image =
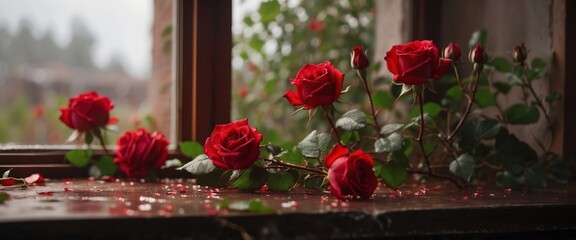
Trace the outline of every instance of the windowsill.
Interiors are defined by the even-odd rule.
[[[0,234],[25,238],[60,239],[64,237],[79,239],[92,237],[134,239],[184,238],[188,237],[208,238],[239,237],[238,230],[242,229],[256,238],[292,238],[393,237],[421,237],[429,235],[446,235],[455,236],[483,234],[486,239],[505,234],[528,234],[532,236],[546,234],[568,236],[576,231],[576,219],[572,216],[576,209],[576,184],[572,183],[566,186],[557,186],[531,192],[515,191],[506,191],[499,188],[469,188],[461,191],[451,185],[435,181],[427,184],[424,192],[419,185],[402,187],[400,193],[384,188],[378,190],[373,200],[362,201],[338,202],[328,193],[306,193],[302,190],[295,190],[289,193],[243,193],[226,188],[216,192],[210,189],[196,186],[189,180],[181,183],[185,188],[178,187],[178,182],[152,183],[131,182],[126,180],[111,183],[98,181],[74,180],[68,183],[59,181],[49,182],[44,186],[33,186],[25,190],[11,189],[7,191],[13,198],[0,207]],[[234,201],[258,198],[274,209],[274,213],[262,214],[215,209],[224,198]],[[42,192],[53,192],[49,196]]]

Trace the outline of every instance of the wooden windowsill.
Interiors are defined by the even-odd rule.
[[[165,180],[160,183],[144,183],[137,180],[118,180],[114,182],[73,180],[68,182],[50,181],[44,186],[32,186],[27,189],[1,189],[11,195],[11,199],[0,206],[0,236],[23,238],[58,239],[83,239],[87,238],[120,239],[241,238],[241,231],[258,239],[331,238],[359,238],[448,236],[472,236],[488,238],[522,234],[532,236],[573,236],[576,231],[576,183],[529,192],[504,190],[496,187],[471,187],[461,191],[448,183],[432,182],[425,185],[412,184],[395,191],[382,187],[377,190],[373,200],[343,202],[337,201],[326,192],[309,192],[299,189],[286,193],[262,192],[244,193],[231,189],[215,190],[198,186],[191,180]],[[218,209],[220,202],[226,198],[231,201],[259,199],[274,210],[269,213],[254,213]]]

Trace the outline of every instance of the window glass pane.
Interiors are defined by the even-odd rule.
[[[59,120],[61,106],[66,106],[69,98],[88,91],[95,91],[110,98],[115,106],[110,115],[119,117],[118,130],[108,134],[109,144],[113,144],[119,133],[140,127],[161,131],[171,137],[172,117],[172,44],[173,1],[133,0],[2,0],[0,4],[0,148],[25,145],[64,144],[72,131]]]
[[[283,142],[296,142],[301,139],[312,129],[316,129],[323,118],[318,116],[310,118],[306,111],[291,115],[295,110],[283,97],[286,90],[294,88],[290,85],[290,78],[294,77],[300,68],[307,63],[315,64],[331,61],[334,66],[346,74],[345,87],[351,84],[356,74],[350,66],[350,50],[357,45],[363,45],[371,57],[374,50],[375,1],[339,1],[329,0],[307,1],[276,1],[238,0],[234,2],[233,19],[233,45],[232,60],[233,70],[232,119],[249,118],[250,124],[257,128],[268,140],[276,143]],[[350,93],[342,96],[343,102],[364,103],[360,88],[352,88]],[[318,110],[318,115],[322,115],[322,111]]]

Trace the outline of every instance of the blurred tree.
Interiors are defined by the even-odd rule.
[[[78,67],[93,68],[95,67],[92,56],[92,52],[93,46],[95,42],[95,38],[81,18],[74,18],[71,22],[72,37],[64,52],[66,61],[66,63],[72,66]]]

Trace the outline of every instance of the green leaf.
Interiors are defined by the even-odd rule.
[[[434,117],[438,115],[442,109],[440,105],[436,103],[432,102],[429,102],[423,105],[423,109],[424,113],[428,114],[430,117]],[[411,112],[410,117],[413,118],[419,116],[420,112],[418,107],[415,107]]]
[[[313,178],[308,178],[304,180],[304,184],[305,188],[309,189],[313,189],[317,190],[320,189],[323,183],[324,178],[320,177],[311,177]]]
[[[474,32],[473,33],[470,40],[469,41],[469,47],[472,48],[477,44],[479,44],[484,47],[485,45],[486,47],[487,36],[487,32],[485,29],[481,29]]]
[[[550,104],[561,99],[561,98],[560,94],[555,92],[551,92],[546,98],[546,102]]]
[[[495,138],[500,131],[500,130],[502,126],[497,120],[493,119],[486,119],[476,126],[476,138],[484,140],[487,140]]]
[[[274,156],[279,156],[279,155],[284,153],[281,147],[277,145],[275,145],[269,142],[266,146],[267,151]]]
[[[496,182],[499,187],[507,188],[518,189],[522,188],[524,184],[524,176],[516,176],[507,171],[501,171],[496,174]]]
[[[474,171],[474,166],[475,162],[473,157],[468,154],[464,154],[460,156],[455,160],[450,163],[449,168],[450,172],[457,176],[458,176],[468,181],[472,175]]]
[[[400,151],[403,149],[404,145],[404,140],[405,140],[404,136],[398,133],[392,133],[391,135],[386,138],[390,141],[390,149],[392,152],[396,151]]]
[[[265,42],[256,35],[254,35],[249,42],[249,46],[253,49],[258,52],[261,52]]]
[[[500,57],[494,57],[489,63],[489,65],[493,66],[497,71],[504,72],[510,72],[510,71],[512,67],[510,63],[506,58]]]
[[[199,142],[191,141],[187,141],[183,142],[179,142],[179,148],[183,155],[192,159],[196,158],[198,156],[204,152],[203,150],[203,146],[198,143]]]
[[[251,27],[254,23],[253,18],[252,20],[251,16],[246,16],[243,18],[243,22],[246,26]]]
[[[392,161],[385,165],[381,165],[379,171],[379,175],[384,181],[388,186],[395,190],[406,180],[407,176],[407,172],[405,168],[401,164]]]
[[[114,162],[114,158],[108,155],[102,155],[96,165],[99,169],[102,176],[112,176],[116,173],[117,169],[117,165]]]
[[[395,162],[404,168],[408,168],[410,164],[409,160],[405,153],[401,151],[395,151],[397,152],[392,152],[392,153],[388,155],[388,161],[391,162]]]
[[[289,190],[293,185],[294,187],[295,180],[293,175],[289,173],[279,174],[274,174],[270,173],[267,178],[266,183],[269,189],[273,191],[285,191]]]
[[[549,162],[548,167],[548,169],[551,175],[555,177],[556,181],[560,183],[565,183],[569,180],[570,174],[570,167],[568,164],[568,162],[561,157],[560,156],[556,156]]]
[[[539,58],[534,58],[531,63],[531,67],[534,69],[544,69],[546,66],[546,62],[543,60]]]
[[[540,116],[539,110],[534,106],[527,105],[521,104],[515,104],[504,111],[504,116],[508,123],[513,124],[531,124],[537,122]]]
[[[380,134],[385,135],[387,135],[397,131],[403,128],[404,126],[404,124],[388,124],[384,126],[380,129]]]
[[[527,185],[534,187],[541,188],[545,188],[547,185],[547,174],[545,169],[540,165],[536,165],[534,166],[526,169],[524,173],[524,177]]]
[[[349,131],[358,130],[364,128],[366,125],[366,118],[365,113],[356,109],[354,109],[345,113],[336,121],[335,126]]]
[[[501,72],[510,72],[510,71],[512,68],[512,66],[508,60],[508,59],[501,57],[495,57],[488,63],[491,65],[498,71]]]
[[[374,143],[375,152],[379,153],[386,152],[391,152],[391,144],[389,139],[385,138],[378,138]]]
[[[185,170],[195,175],[199,175],[209,173],[213,171],[216,167],[215,166],[207,155],[203,154],[200,154],[195,158],[181,167],[177,168],[177,170]]]
[[[298,165],[301,165],[303,161],[303,155],[298,152],[291,150],[286,150],[280,157],[279,155],[279,159],[285,162]]]
[[[475,99],[476,103],[481,107],[485,107],[492,106],[496,104],[496,101],[494,95],[487,89],[480,89],[476,92]]]
[[[446,92],[446,96],[450,97],[451,98],[457,103],[461,101],[463,95],[462,91],[458,85],[456,85],[452,87]]]
[[[196,176],[196,182],[198,185],[219,188],[226,187],[228,184],[232,171],[225,171],[219,168],[215,168],[214,170],[206,174],[203,174]]]
[[[511,86],[509,84],[502,82],[495,82],[494,81],[493,86],[497,91],[501,93],[506,94],[511,90]]]
[[[304,156],[312,158],[318,158],[321,151],[325,151],[328,147],[330,140],[330,136],[325,133],[317,134],[316,130],[314,130],[300,142],[298,144],[298,148]]]
[[[93,151],[90,149],[85,150],[75,149],[77,150],[72,150],[67,152],[65,155],[66,159],[73,165],[77,167],[84,167],[88,165],[93,154]]]
[[[3,204],[6,200],[10,199],[10,195],[8,193],[4,192],[0,192],[0,204]]]
[[[261,188],[264,184],[267,177],[268,173],[265,169],[253,166],[251,168],[244,170],[238,178],[231,184],[235,187],[241,190],[248,191],[253,191]]]
[[[394,100],[387,92],[383,91],[376,91],[373,95],[373,102],[375,106],[376,107],[390,109],[392,109]]]
[[[261,18],[261,23],[266,24],[270,22],[275,20],[277,16],[281,11],[281,7],[278,1],[276,0],[270,0],[272,1],[262,2],[259,7],[258,12]]]

